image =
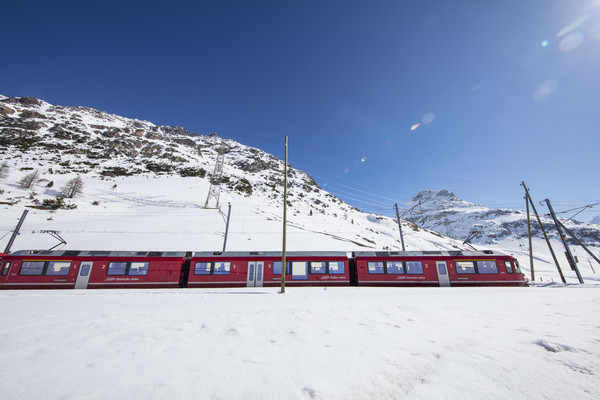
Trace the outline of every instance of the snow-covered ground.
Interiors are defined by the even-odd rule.
[[[558,241],[552,242],[569,285],[562,285],[555,266],[542,238],[534,239],[535,288],[416,289],[364,288],[292,288],[282,295],[276,289],[48,291],[0,291],[0,399],[424,399],[600,398],[600,289],[599,266],[574,245],[586,285],[575,285],[577,278],[567,265]],[[105,177],[98,170],[82,173],[84,192],[66,203],[77,205],[76,209],[51,211],[34,208],[45,200],[55,199],[63,185],[76,176],[80,155],[54,153],[35,148],[24,156],[12,148],[3,153],[11,171],[0,183],[0,251],[4,249],[23,209],[30,211],[11,250],[47,249],[60,244],[45,231],[57,231],[68,243],[60,249],[213,251],[222,250],[228,202],[233,206],[226,250],[282,250],[282,187],[275,179],[282,163],[254,149],[232,143],[223,171],[235,181],[247,178],[254,190],[251,196],[224,186],[220,196],[221,211],[203,208],[209,189],[209,179],[155,174],[149,171],[128,177]],[[400,250],[398,228],[393,219],[362,213],[312,185],[310,178],[296,171],[289,194],[287,250]],[[403,221],[406,250],[465,250],[463,243]],[[74,124],[125,126],[122,119],[87,110],[53,108],[51,113],[63,113],[61,131]],[[528,278],[532,274],[525,240],[508,238],[486,247],[517,256]],[[214,164],[215,150],[207,145],[219,138],[206,137],[201,160],[194,146],[186,150],[176,142],[168,144],[207,170]],[[16,182],[34,170],[39,170],[41,180],[32,189],[21,189]],[[147,145],[160,143],[150,123],[130,121],[132,128],[145,128]],[[107,165],[133,168],[143,161],[122,158],[106,161]],[[263,162],[265,170],[253,174],[240,167]],[[85,130],[95,141],[103,134]],[[36,111],[44,113],[50,106],[44,103]],[[49,125],[40,133],[50,137]]]
[[[48,291],[0,291],[0,398],[7,399],[413,399],[600,399],[600,289],[596,286],[558,286],[519,288],[459,288],[403,289],[381,288],[289,288],[283,296],[275,289]]]

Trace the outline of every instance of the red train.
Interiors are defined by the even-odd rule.
[[[0,289],[83,289],[122,288],[275,287],[280,285],[282,269],[282,252],[143,252],[62,250],[58,251],[34,251],[16,251],[0,257]],[[525,286],[527,281],[514,257],[496,252],[486,250],[477,252],[455,251],[366,252],[347,253],[343,252],[287,252],[286,257],[286,286]]]

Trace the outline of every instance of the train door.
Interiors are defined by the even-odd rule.
[[[75,289],[85,289],[87,288],[90,276],[92,270],[93,262],[81,262],[79,271],[75,285]]]
[[[436,270],[438,275],[438,279],[440,287],[447,287],[451,286],[450,284],[450,280],[448,272],[447,263],[444,261],[436,261]]]
[[[248,264],[247,283],[247,287],[263,287],[264,263],[265,262],[259,261],[249,261]]]
[[[0,279],[0,284],[6,283],[8,279],[9,274],[12,263],[11,261],[5,261],[4,264],[0,263],[1,266],[2,264]]]

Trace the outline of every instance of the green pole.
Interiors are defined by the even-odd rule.
[[[287,220],[286,222],[287,214],[287,184],[288,144],[288,138],[289,137],[285,136],[285,150],[284,173],[284,193],[283,216],[283,239],[282,260],[281,283],[281,294],[285,293],[285,277],[287,269],[286,262],[286,230]]]

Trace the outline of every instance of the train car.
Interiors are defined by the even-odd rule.
[[[282,269],[282,252],[197,252],[193,254],[189,268],[186,272],[185,282],[187,287],[271,287],[280,285]],[[286,252],[286,286],[350,286],[350,271],[349,258],[347,252]]]
[[[185,262],[186,252],[163,252],[87,251],[68,250],[54,251],[45,251],[32,250],[28,251],[18,251],[2,257],[0,281],[0,289],[74,289],[127,288],[179,288],[182,275],[182,267]]]
[[[506,286],[525,286],[527,281],[514,257],[488,250],[482,251],[420,251],[398,252],[359,252],[355,254],[356,270],[358,285],[363,286]]]

